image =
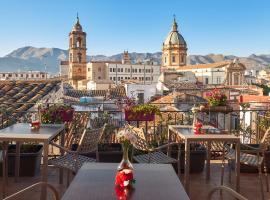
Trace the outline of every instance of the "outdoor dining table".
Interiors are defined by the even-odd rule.
[[[210,160],[211,142],[223,142],[234,143],[236,151],[235,150],[236,155],[235,168],[235,175],[236,191],[238,191],[239,193],[240,187],[240,138],[236,136],[231,134],[215,133],[215,128],[211,127],[203,127],[203,129],[205,128],[209,130],[213,130],[214,133],[204,134],[194,134],[193,127],[194,126],[182,125],[169,125],[168,128],[168,140],[171,140],[171,136],[172,136],[171,132],[175,133],[177,141],[179,141],[184,140],[185,146],[185,167],[184,172],[185,188],[187,193],[189,194],[190,180],[189,181],[190,161],[190,144],[193,142],[206,142],[207,144],[207,150],[206,173],[206,179],[209,180],[210,178]]]
[[[131,193],[128,199],[133,200],[162,200],[166,199],[171,200],[190,200],[186,193],[179,179],[172,166],[168,164],[133,164],[134,170],[134,177],[136,181],[134,188],[135,188]],[[114,163],[85,163],[82,167],[78,172],[74,179],[62,198],[62,200],[90,200],[88,199],[95,200],[108,200],[117,199],[115,192],[115,177],[117,170],[118,164]]]
[[[3,183],[2,187],[3,191],[3,198],[6,194],[6,190],[7,170],[6,171],[7,163],[7,144],[10,142],[16,142],[16,148],[15,171],[15,181],[17,181],[19,175],[20,161],[20,144],[23,142],[28,142],[43,143],[43,163],[42,176],[41,178],[43,182],[47,182],[48,164],[48,159],[49,143],[57,136],[61,133],[61,145],[65,144],[64,143],[64,132],[65,127],[64,124],[42,124],[40,128],[33,131],[28,123],[19,123],[12,125],[1,130],[0,131],[0,142],[3,142]],[[46,199],[46,188],[42,188],[41,199]]]

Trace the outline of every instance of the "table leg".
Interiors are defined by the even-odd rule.
[[[170,129],[168,126],[168,131],[167,136],[168,140],[167,141],[168,145],[171,141],[171,140],[170,136],[171,138]],[[171,152],[170,154],[170,146],[168,146],[167,149],[167,156],[170,156]]]
[[[185,141],[185,175],[184,173],[185,181],[185,188],[188,195],[189,195],[189,183],[190,179],[189,181],[190,165],[190,143],[186,138]]]
[[[6,194],[6,185],[7,181],[6,181],[8,177],[7,170],[7,161],[8,163],[7,154],[7,143],[5,142],[4,141],[2,145],[3,147],[3,160],[2,171],[3,177],[2,192],[2,197],[5,198]]]
[[[235,179],[236,187],[236,191],[239,192],[240,192],[240,140],[236,142],[236,152],[235,150],[236,155],[234,156],[236,156],[235,169],[235,175],[236,181]]]
[[[208,141],[207,144],[207,153],[206,168],[206,180],[210,180],[210,167],[211,153],[211,141]]]
[[[47,183],[48,175],[48,156],[49,144],[46,142],[44,142],[43,151],[43,163],[42,178],[42,182],[43,182]],[[42,185],[41,195],[40,199],[42,200],[46,200],[47,194],[47,189],[45,185],[43,187]]]
[[[16,150],[15,165],[15,182],[19,182],[18,181],[20,166],[20,142],[16,142]]]
[[[65,145],[65,132],[69,132],[68,131],[66,127],[65,131],[62,131],[60,141],[60,145],[63,146]],[[63,168],[59,168],[59,184],[63,184],[63,175],[64,171],[63,173]],[[62,157],[64,154],[64,152],[61,148],[60,153]]]

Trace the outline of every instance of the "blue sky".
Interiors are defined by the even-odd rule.
[[[15,49],[24,46],[68,48],[68,35],[76,19],[76,13],[79,12],[80,21],[84,29],[87,33],[87,39],[88,55],[94,55],[99,54],[110,55],[122,52],[123,50],[127,49],[131,52],[154,52],[161,51],[162,43],[170,30],[173,16],[174,13],[177,19],[180,31],[184,37],[188,45],[188,54],[204,54],[215,53],[232,54],[240,56],[246,56],[252,53],[261,54],[270,54],[270,1],[266,0],[75,0],[1,0],[0,3],[0,56],[3,56]]]

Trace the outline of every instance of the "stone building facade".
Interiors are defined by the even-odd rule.
[[[178,25],[175,19],[176,18],[174,18],[172,26],[172,30],[171,30],[163,44],[162,51],[162,66],[168,68],[172,68],[186,65],[187,51],[187,46],[186,42],[183,37],[178,31]]]

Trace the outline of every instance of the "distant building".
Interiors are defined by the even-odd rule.
[[[0,72],[0,80],[46,80],[46,79],[50,78],[49,74],[45,72],[35,71],[28,71],[26,72]]]
[[[172,68],[177,67],[184,66],[186,65],[187,51],[187,46],[186,42],[183,37],[178,31],[178,25],[175,19],[176,18],[174,18],[172,26],[172,30],[171,30],[163,44],[162,51],[162,66],[168,68]]]
[[[245,79],[244,75],[246,68],[243,64],[238,61],[238,58],[233,61],[204,64],[193,65],[189,65],[176,68],[175,70],[179,72],[190,71],[194,73],[197,78],[197,80],[203,84],[204,85],[218,85],[222,84],[231,85],[242,85],[245,83]]]

